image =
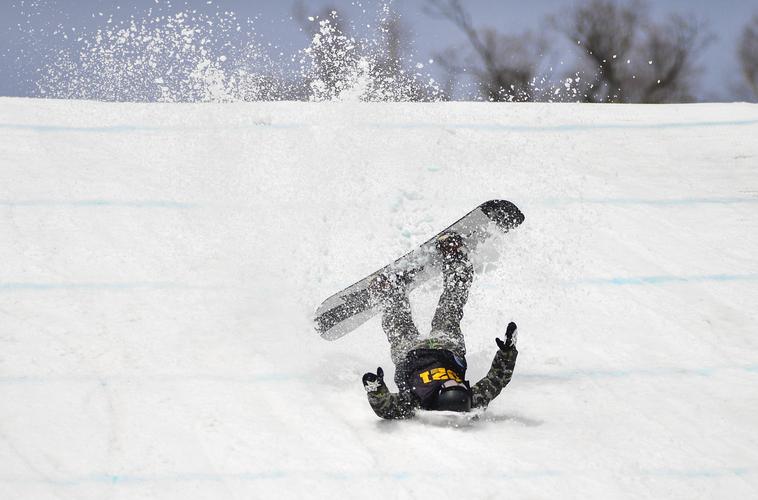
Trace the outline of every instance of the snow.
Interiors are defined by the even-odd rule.
[[[646,106],[455,103],[416,104],[360,103],[122,104],[4,98],[0,106],[0,498],[396,498],[749,498],[758,496],[758,230],[758,106],[745,104]],[[368,408],[360,375],[383,365],[390,381],[393,370],[378,318],[337,342],[322,341],[311,327],[311,313],[324,298],[403,254],[486,199],[511,199],[525,212],[526,222],[511,234],[491,241],[481,260],[463,323],[472,381],[484,376],[508,320],[518,321],[520,354],[512,383],[480,419],[457,426],[430,417],[407,422],[380,421]],[[431,285],[411,297],[420,329],[427,328],[438,289]]]

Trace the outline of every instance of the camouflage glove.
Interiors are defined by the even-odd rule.
[[[382,368],[378,366],[376,374],[369,372],[363,375],[362,381],[365,389],[368,393],[378,393],[388,391],[387,387],[383,379],[384,373]]]
[[[495,340],[500,350],[506,353],[513,351],[517,351],[515,346],[517,338],[517,326],[514,322],[510,322],[507,327],[505,337],[505,341],[500,340],[502,339],[496,338]]]

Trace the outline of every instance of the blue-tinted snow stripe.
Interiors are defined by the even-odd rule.
[[[758,120],[735,120],[733,121],[667,122],[659,123],[588,123],[584,124],[540,125],[495,124],[477,123],[454,123],[450,124],[438,123],[383,124],[379,123],[365,125],[373,128],[384,129],[446,129],[469,130],[488,132],[575,132],[605,130],[654,130],[677,129],[723,127],[733,127],[758,125]]]
[[[295,382],[310,384],[318,383],[311,377],[303,374],[276,372],[264,372],[264,373],[244,375],[194,374],[119,375],[75,374],[49,375],[40,376],[32,375],[0,376],[0,384],[11,385],[29,384],[34,385],[75,383],[80,384],[117,384],[121,383],[136,384],[209,383],[232,384],[283,383]],[[696,368],[682,367],[644,367],[628,369],[581,369],[550,372],[519,372],[518,379],[553,380],[557,381],[587,378],[592,379],[610,379],[634,377],[660,377],[693,376],[710,377],[726,371],[758,373],[758,363],[746,365],[701,366]]]
[[[371,471],[366,472],[302,470],[273,470],[269,471],[234,473],[195,472],[170,474],[92,474],[75,477],[47,478],[0,475],[0,483],[21,484],[47,484],[61,486],[74,486],[80,484],[100,483],[125,486],[130,484],[170,482],[174,483],[197,482],[224,482],[231,481],[252,482],[298,478],[317,478],[322,480],[343,481],[364,481],[368,480],[397,481],[430,477],[451,478],[451,472],[429,471],[416,472],[402,471],[391,472]],[[549,469],[529,471],[510,471],[484,475],[484,477],[495,480],[523,479],[561,476],[563,472]]]
[[[758,274],[714,274],[710,275],[698,275],[682,276],[670,275],[648,276],[617,277],[607,278],[590,278],[578,280],[573,283],[581,285],[607,285],[618,286],[641,285],[652,285],[678,283],[728,282],[741,281],[758,281]]]
[[[585,198],[551,199],[545,200],[545,204],[550,205],[583,204],[622,205],[647,205],[669,207],[685,206],[703,204],[719,205],[724,204],[758,204],[758,197],[691,197],[687,198],[665,199],[629,198]]]
[[[234,473],[225,474],[203,473],[183,473],[159,475],[119,474],[92,474],[74,477],[65,477],[55,478],[51,477],[43,478],[27,478],[15,476],[6,476],[0,475],[0,483],[19,484],[45,484],[57,486],[74,486],[82,484],[102,483],[116,486],[145,483],[155,483],[170,482],[174,483],[189,482],[222,482],[235,480],[244,482],[283,479],[292,475],[282,471],[268,471],[264,472]]]
[[[119,486],[147,483],[183,483],[206,482],[254,482],[278,480],[314,479],[349,482],[370,480],[393,481],[403,481],[426,478],[451,479],[456,478],[456,473],[449,470],[389,471],[293,470],[274,469],[276,470],[232,473],[194,472],[167,474],[126,474],[100,473],[56,478],[50,477],[36,477],[4,474],[0,475],[0,483],[11,484],[43,484],[59,486],[72,486],[97,483]],[[638,470],[630,469],[625,472],[630,477],[654,476],[688,480],[693,479],[711,479],[735,476],[740,477],[756,474],[753,467],[715,467],[709,468],[671,469],[663,468]],[[489,480],[516,480],[540,478],[555,478],[563,476],[577,477],[583,475],[581,470],[535,469],[518,471],[520,470],[499,471],[488,473],[460,473],[467,478],[477,478]]]
[[[191,209],[200,206],[195,203],[180,202],[165,200],[114,200],[100,199],[78,200],[49,200],[39,199],[37,200],[0,200],[0,206],[13,207],[41,207],[70,208],[103,207],[126,208],[154,208],[177,209]]]
[[[0,282],[0,292],[6,291],[59,291],[63,290],[104,291],[154,290],[165,289],[204,290],[222,289],[224,287],[216,286],[205,286],[166,282],[123,282],[81,283],[53,283],[9,282]]]
[[[121,383],[132,384],[145,384],[202,383],[239,384],[276,383],[303,381],[310,381],[307,375],[292,373],[268,372],[259,374],[239,375],[227,375],[159,374],[147,376],[137,375],[102,375],[90,374],[52,375],[40,376],[30,375],[8,376],[0,376],[0,384],[13,385],[77,384],[117,384]]]
[[[183,133],[205,131],[229,131],[265,128],[272,129],[297,129],[306,128],[311,125],[299,123],[290,123],[274,124],[261,122],[242,125],[216,126],[169,126],[129,125],[95,126],[42,125],[34,124],[0,124],[0,130],[31,131],[41,133],[101,133],[108,134],[152,132],[156,133],[167,132]]]
[[[94,133],[123,133],[147,131],[157,131],[161,129],[149,126],[132,126],[128,125],[83,127],[79,126],[51,125],[27,124],[16,124],[8,123],[6,124],[0,124],[0,130],[17,130],[54,133],[67,132]]]
[[[693,469],[651,469],[641,471],[641,475],[665,477],[673,477],[685,479],[694,478],[718,478],[728,476],[744,476],[751,473],[751,469],[744,467],[725,467],[723,468]]]
[[[469,130],[488,132],[575,132],[605,130],[651,130],[734,127],[758,125],[758,120],[733,120],[725,121],[673,122],[653,123],[595,123],[552,125],[527,125],[487,123],[430,123],[426,122],[412,123],[353,123],[352,128],[362,128],[396,130],[440,129]],[[297,123],[262,123],[257,123],[223,126],[156,126],[124,125],[84,127],[80,126],[22,124],[0,124],[0,130],[20,130],[44,133],[76,132],[81,133],[124,133],[147,132],[186,132],[215,130],[224,131],[243,130],[257,128],[280,129],[302,129],[317,126],[321,128],[328,127],[330,122],[317,124]]]
[[[572,370],[552,373],[522,372],[518,377],[522,379],[531,379],[543,381],[550,380],[572,380],[585,378],[589,379],[626,378],[630,377],[661,376],[693,376],[693,375],[706,377],[714,375],[717,372],[726,369],[725,367],[713,368],[715,367],[689,368],[673,368],[655,368],[621,369],[593,370],[589,369],[581,370]],[[747,367],[733,367],[732,369],[743,371],[754,371]]]
[[[0,199],[0,206],[11,207],[42,207],[65,208],[107,207],[122,208],[140,208],[191,209],[201,207],[199,203],[164,200],[119,200],[97,199],[71,200],[38,199],[28,200],[16,200]],[[557,206],[573,204],[631,205],[648,205],[666,207],[672,207],[705,204],[715,205],[724,204],[758,204],[758,197],[693,197],[689,198],[669,199],[621,198],[588,198],[548,199],[543,202],[548,206]]]

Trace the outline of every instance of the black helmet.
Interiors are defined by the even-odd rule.
[[[434,405],[434,410],[445,411],[466,412],[470,411],[472,402],[470,392],[465,385],[453,382],[453,384],[446,384],[441,388]]]

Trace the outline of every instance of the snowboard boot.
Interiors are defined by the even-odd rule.
[[[467,250],[463,238],[457,233],[450,231],[448,231],[441,234],[437,239],[435,246],[442,258],[444,263],[448,263],[467,260],[466,252]]]
[[[392,299],[397,296],[402,296],[406,294],[409,284],[412,283],[415,273],[407,272],[400,272],[391,274],[380,274],[376,276],[368,286],[368,290],[371,297],[382,302]]]

